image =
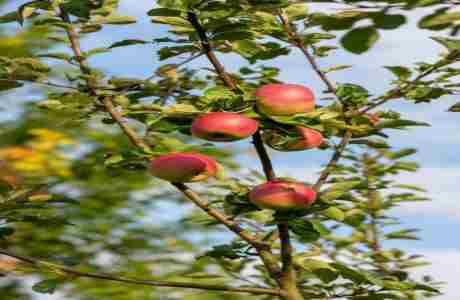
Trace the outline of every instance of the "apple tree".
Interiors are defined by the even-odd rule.
[[[387,299],[419,299],[440,295],[439,284],[430,277],[416,278],[409,270],[425,263],[418,255],[386,246],[386,240],[417,240],[416,229],[403,227],[391,214],[391,209],[405,202],[426,201],[422,188],[398,182],[394,176],[402,172],[417,172],[418,164],[406,158],[417,150],[391,145],[391,131],[429,124],[405,118],[400,112],[381,107],[392,101],[429,102],[458,91],[456,62],[460,60],[458,13],[449,11],[456,1],[323,1],[308,3],[283,0],[227,1],[159,0],[145,13],[159,30],[157,36],[135,36],[98,48],[83,49],[81,41],[120,26],[128,27],[137,21],[118,9],[118,0],[39,0],[26,2],[0,18],[0,22],[25,26],[14,38],[24,42],[10,46],[16,51],[1,51],[0,88],[11,97],[19,87],[33,88],[30,93],[40,97],[27,104],[20,119],[1,123],[0,160],[0,271],[10,279],[1,289],[0,299],[32,299],[20,286],[34,280],[33,291],[43,293],[57,292],[76,299],[247,299]],[[332,81],[330,73],[348,69],[351,65],[322,65],[339,50],[359,54],[372,50],[383,31],[396,29],[407,22],[406,12],[429,6],[435,11],[418,21],[421,29],[448,31],[450,37],[432,37],[446,49],[441,55],[411,66],[385,66],[395,76],[390,88],[379,96],[357,83]],[[93,66],[93,58],[140,45],[155,45],[161,64],[150,77],[136,78],[121,71],[115,76]],[[313,183],[279,176],[271,157],[273,153],[288,156],[297,151],[327,153],[329,160],[317,163],[323,167]],[[269,64],[294,52],[301,53],[306,70],[312,70],[325,90],[318,95],[311,86],[279,80],[280,69]],[[234,162],[237,155],[256,155],[261,171]],[[326,10],[332,4],[341,8],[330,13],[312,11],[309,6]],[[225,64],[234,55],[246,62],[239,66]],[[40,32],[41,40],[32,39],[27,32]],[[193,65],[199,60],[205,68]]]

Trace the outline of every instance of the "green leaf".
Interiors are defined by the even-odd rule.
[[[213,36],[212,39],[216,41],[223,40],[233,41],[250,39],[253,38],[253,33],[248,31],[223,31],[225,32],[218,33]]]
[[[108,48],[101,47],[99,48],[95,48],[88,51],[86,51],[82,53],[83,57],[87,58],[94,55],[104,53],[110,52],[110,49]]]
[[[289,20],[294,21],[300,20],[306,18],[308,15],[308,5],[305,3],[294,3],[296,4],[289,5],[284,11],[288,17]]]
[[[405,127],[414,126],[430,126],[430,124],[423,122],[419,122],[410,120],[398,119],[393,119],[395,120],[390,120],[381,122],[375,127],[381,129],[385,128],[389,128],[400,129]]]
[[[16,88],[22,87],[24,84],[18,81],[12,80],[6,80],[0,79],[0,91],[4,91]]]
[[[430,38],[439,43],[451,51],[455,50],[460,51],[460,39],[456,39],[439,37],[432,37]]]
[[[14,12],[10,12],[4,15],[0,16],[0,24],[5,23],[15,22],[19,22],[19,16],[17,11],[12,11]]]
[[[308,243],[313,242],[320,238],[320,234],[313,225],[310,221],[303,219],[293,219],[295,220],[290,220],[289,223],[291,229],[297,236],[301,242]]]
[[[447,13],[441,12],[443,13],[436,13],[432,15],[429,15],[421,19],[418,25],[421,29],[422,28],[432,29],[438,26],[448,25],[452,25],[455,21],[456,22],[460,21],[460,12],[451,12]]]
[[[321,214],[328,217],[329,218],[338,221],[343,221],[345,217],[345,213],[340,209],[336,207],[330,207],[326,209],[319,212],[321,213]]]
[[[389,14],[379,13],[372,17],[372,18],[376,27],[380,29],[395,29],[401,26],[406,23],[406,18],[404,15],[398,14],[393,14],[395,15]]]
[[[150,16],[161,16],[176,17],[180,17],[182,13],[182,11],[174,9],[166,8],[155,8],[147,12],[147,14]]]
[[[333,281],[338,278],[338,273],[328,262],[320,260],[308,258],[302,260],[302,257],[297,257],[299,258],[294,257],[294,260],[296,263],[298,265],[308,272],[312,273],[316,276],[322,281],[326,283],[329,283]]]
[[[350,31],[342,37],[341,42],[342,46],[347,50],[355,54],[361,54],[367,51],[376,43],[380,36],[377,30],[373,27],[359,27]]]
[[[148,42],[143,40],[135,39],[124,39],[126,40],[119,41],[114,43],[108,47],[110,49],[119,47],[123,47],[132,45],[147,44]]]
[[[328,191],[348,191],[359,185],[362,182],[360,181],[354,180],[356,181],[349,181],[334,183],[329,186],[327,190]]]
[[[418,240],[419,238],[413,234],[417,232],[420,230],[414,229],[402,229],[404,230],[395,231],[387,234],[384,236],[388,239],[394,239],[413,240]]]
[[[36,55],[39,57],[48,58],[52,58],[61,60],[70,61],[72,57],[72,56],[66,53],[60,52],[56,52],[52,53],[48,53]]]
[[[135,23],[137,22],[136,18],[131,16],[130,16],[110,15],[102,19],[100,19],[98,23],[104,24],[117,25],[123,25]]]
[[[395,152],[387,152],[386,151],[385,156],[391,159],[397,159],[415,154],[417,151],[417,149],[413,148],[408,148]]]
[[[341,263],[335,262],[330,264],[332,265],[331,266],[338,271],[339,271],[339,273],[343,278],[348,279],[358,284],[362,284],[368,282],[368,278],[360,271],[355,270]]]
[[[450,112],[460,112],[460,102],[457,102],[457,103],[451,106],[448,110]]]
[[[15,229],[10,227],[0,227],[0,239],[5,238],[3,237],[11,236],[15,231]]]
[[[424,284],[416,283],[414,287],[413,285],[413,289],[417,290],[421,290],[425,291],[439,294],[440,292],[441,294],[440,290],[428,285]]]
[[[71,0],[69,1],[65,1],[62,5],[62,9],[66,12],[72,15],[79,17],[79,18],[88,19],[90,18],[91,9],[93,8],[93,4],[92,1],[88,0]]]
[[[392,186],[395,188],[404,189],[405,189],[417,191],[422,192],[426,192],[426,189],[419,187],[415,185],[405,184],[396,184]]]
[[[395,75],[401,80],[406,80],[410,77],[412,73],[410,69],[406,67],[400,66],[385,66],[385,68],[392,72]]]
[[[44,280],[37,283],[32,286],[33,291],[37,292],[38,293],[49,294],[53,294],[55,291],[59,283],[59,280],[55,279],[47,279],[49,280]]]

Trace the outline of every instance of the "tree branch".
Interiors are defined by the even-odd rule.
[[[351,130],[347,130],[341,140],[340,144],[337,146],[335,151],[333,155],[328,163],[321,173],[317,181],[313,186],[313,188],[317,193],[321,188],[324,183],[325,183],[340,159],[342,155],[352,136],[352,134]]]
[[[229,88],[233,90],[237,88],[237,85],[225,70],[224,66],[222,65],[212,50],[212,47],[209,41],[205,30],[200,23],[197,16],[194,12],[188,12],[188,19],[191,24],[195,29],[200,39],[200,43],[208,59],[214,67],[219,76],[222,80]]]
[[[303,43],[303,42],[297,33],[293,29],[286,15],[281,12],[278,16],[288,37],[292,44],[298,48],[304,55],[313,69],[324,83],[327,87],[329,92],[336,94],[336,88],[333,83],[320,68],[313,55],[310,54],[307,48]],[[342,100],[339,97],[336,98],[340,101]]]
[[[237,85],[226,71],[224,67],[213,52],[212,47],[207,37],[206,31],[201,25],[197,16],[194,12],[188,12],[188,20],[195,29],[199,37],[201,45],[208,59],[214,68],[219,77],[230,90],[237,90]],[[282,285],[281,278],[282,273],[277,260],[272,253],[270,247],[258,247],[254,245],[256,250],[270,275],[275,279],[280,286]],[[263,166],[265,174],[269,181],[275,177],[271,162],[264,145],[259,130],[253,136],[254,144]]]
[[[244,230],[240,229],[237,225],[229,222],[229,218],[223,214],[215,210],[209,208],[208,204],[200,199],[199,196],[184,184],[174,184],[186,197],[197,205],[212,217],[223,224],[238,235],[244,240],[251,244],[258,252],[267,269],[272,276],[276,276],[280,271],[276,260],[271,253],[270,248],[265,243],[256,241],[252,236],[247,234]],[[143,141],[126,123],[119,112],[115,108],[111,98],[107,97],[102,99],[103,104],[113,119],[128,137],[131,143],[141,149],[150,150],[150,146]],[[76,57],[80,57],[82,59],[77,59],[81,67],[81,71],[87,74],[89,69],[86,65],[85,59],[81,54],[82,52],[79,45],[78,36],[72,25],[67,30],[68,37],[71,41],[71,46]],[[232,78],[225,76],[225,71],[222,72],[223,66],[216,59],[213,63],[218,62],[215,67],[219,69],[222,73],[223,78],[227,78],[225,82],[230,82]],[[61,8],[59,14],[64,21],[70,23],[69,17]],[[89,81],[88,83],[89,88],[92,89],[92,93],[96,95],[96,91],[91,86]],[[207,53],[208,58],[216,57]],[[231,85],[232,87],[236,87],[236,85]]]
[[[253,143],[263,167],[264,173],[268,181],[275,179],[275,173],[270,158],[266,149],[263,143],[263,141],[261,135],[259,131],[257,131],[253,136]]]
[[[371,102],[367,107],[362,110],[357,113],[359,114],[363,114],[379,106],[384,104],[392,99],[398,98],[402,96],[405,89],[409,89],[411,88],[424,78],[430,75],[438,69],[456,62],[460,56],[460,52],[452,52],[454,53],[436,63],[426,70],[420,74],[412,81],[403,87],[398,87],[389,91],[386,95],[379,97]]]
[[[260,241],[256,238],[247,232],[240,226],[235,222],[231,220],[225,215],[218,211],[210,207],[208,202],[203,199],[196,193],[183,183],[172,183],[172,185],[182,192],[189,199],[204,211],[232,231],[238,235],[244,240],[255,247],[260,249],[265,248],[269,248],[269,244]]]
[[[254,287],[234,287],[221,285],[198,283],[180,282],[166,281],[150,280],[128,277],[117,276],[105,273],[84,272],[50,262],[37,259],[12,253],[8,251],[0,249],[0,254],[17,259],[21,261],[32,265],[36,267],[45,267],[54,270],[76,277],[81,277],[99,279],[111,281],[120,282],[131,284],[158,287],[177,287],[195,289],[216,291],[229,292],[246,293],[258,295],[274,295],[278,296],[281,294],[279,290],[275,289],[271,289]]]

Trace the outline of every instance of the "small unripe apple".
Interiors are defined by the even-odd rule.
[[[229,112],[210,112],[196,118],[192,124],[191,131],[193,135],[202,139],[210,141],[215,141],[219,142],[240,140],[248,137],[255,133],[258,127],[257,121],[237,113]]]
[[[267,84],[257,89],[255,93],[257,100],[257,108],[262,112],[268,115],[290,115],[298,113],[304,113],[313,111],[315,108],[315,102],[313,92],[308,88],[304,86],[296,84]]]
[[[324,141],[322,134],[318,131],[310,128],[296,126],[295,129],[299,135],[299,137],[295,139],[291,140],[283,141],[283,136],[282,138],[281,133],[275,130],[266,130],[263,134],[264,142],[272,148],[279,151],[298,151],[310,149],[319,147]]]
[[[253,188],[249,195],[250,201],[258,207],[283,211],[296,210],[303,210],[308,208],[316,200],[316,192],[310,187],[302,183],[279,180],[272,180]]]
[[[164,180],[177,183],[182,182],[192,182],[204,180],[211,176],[216,176],[218,169],[218,164],[214,159],[202,154],[196,153],[172,153],[170,154],[162,155],[151,160],[150,169],[153,175]]]

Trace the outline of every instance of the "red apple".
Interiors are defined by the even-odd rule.
[[[319,147],[323,142],[323,137],[320,132],[310,128],[302,127],[295,127],[295,128],[299,135],[299,137],[293,140],[283,141],[283,137],[282,137],[280,132],[276,130],[266,130],[263,134],[264,142],[268,144],[272,148],[279,151],[298,151],[310,149]]]
[[[250,201],[261,208],[265,208],[277,210],[301,210],[306,209],[316,200],[316,192],[310,187],[302,183],[279,180],[272,180],[253,188],[249,195]]]
[[[211,112],[200,116],[193,122],[191,129],[193,135],[202,139],[212,141],[234,141],[246,138],[256,132],[258,125],[257,121],[237,113],[229,112]]]
[[[192,182],[204,180],[211,176],[215,176],[218,170],[218,164],[214,159],[202,154],[196,153],[172,153],[170,154],[162,155],[151,160],[151,167],[150,169],[153,175],[170,182]]]
[[[319,147],[323,142],[323,137],[321,133],[320,132],[313,129],[308,128],[304,127],[296,127],[297,130],[301,137],[299,140],[288,143],[287,147],[288,147],[289,150],[303,150],[315,148]]]
[[[255,93],[257,100],[257,106],[260,111],[268,115],[290,115],[298,113],[304,113],[312,111],[315,109],[314,95],[310,89],[304,86],[295,84],[267,84],[257,89]]]

